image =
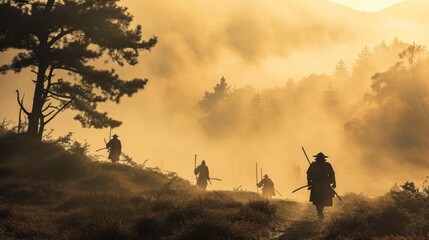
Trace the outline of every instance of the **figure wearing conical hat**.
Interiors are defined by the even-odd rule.
[[[307,171],[307,179],[310,191],[310,200],[316,207],[319,217],[322,218],[324,217],[323,211],[325,206],[333,206],[333,201],[334,193],[333,189],[336,188],[336,184],[335,173],[331,164],[326,161],[327,156],[321,152],[314,156],[316,160],[311,163]]]
[[[112,137],[112,138],[106,145],[107,150],[108,148],[109,154],[108,159],[109,159],[114,163],[118,162],[121,154],[122,147],[121,142],[118,138],[118,135],[114,134]]]
[[[262,196],[267,197],[265,198],[271,199],[273,195],[274,196],[275,196],[275,192],[274,185],[273,181],[271,180],[267,174],[265,174],[263,179],[257,184],[257,187],[260,188],[262,187]]]
[[[207,165],[206,167],[206,163],[204,159],[199,166],[195,169],[194,170],[194,174],[197,175],[198,175],[197,180],[197,186],[198,186],[200,190],[205,191],[207,187],[207,182],[210,182],[211,184],[209,173],[209,169]]]

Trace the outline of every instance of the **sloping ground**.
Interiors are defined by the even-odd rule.
[[[336,202],[334,207],[327,209],[325,221],[318,221],[314,207],[308,203],[279,200],[265,201],[255,193],[222,191],[200,192],[192,184],[173,173],[164,173],[155,169],[143,169],[120,164],[103,163],[94,161],[78,151],[65,150],[57,144],[32,142],[16,134],[0,135],[0,239],[116,239],[163,239],[167,240],[220,239],[246,240],[251,239],[331,239],[418,240],[429,239],[429,189],[425,188],[421,192],[411,183],[401,192],[392,192],[375,199],[355,194],[346,194],[341,202]]]
[[[313,206],[309,204],[305,203],[299,203],[296,207],[296,215],[291,216],[290,220],[286,223],[283,233],[279,235],[278,239],[282,240],[295,239],[309,239],[314,238],[320,236],[322,221],[319,220]]]
[[[282,201],[272,204],[260,198],[257,194],[249,192],[200,192],[187,181],[180,178],[174,173],[165,174],[155,169],[144,169],[118,164],[95,162],[85,155],[68,151],[53,143],[45,143],[31,142],[21,136],[14,134],[0,136],[0,239],[176,239],[269,239],[276,230],[287,217],[280,218],[277,212],[277,208],[284,212],[295,203]]]
[[[417,189],[412,188],[397,192],[391,192],[377,198],[369,198],[359,194],[349,193],[342,197],[343,202],[336,202],[334,207],[327,209],[326,218],[322,221],[317,219],[316,212],[313,205],[307,204],[300,204],[301,208],[298,214],[290,218],[290,222],[286,224],[283,234],[279,236],[278,240],[301,239],[313,239],[334,240],[346,239],[399,240],[418,240],[429,239],[429,198],[427,192],[421,192]]]

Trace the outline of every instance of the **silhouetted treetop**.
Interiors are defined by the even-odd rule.
[[[343,81],[347,79],[349,79],[348,78],[350,74],[344,61],[342,60],[340,60],[336,65],[334,73],[334,76],[335,80]]]
[[[214,87],[214,88],[213,92],[205,91],[204,95],[202,99],[199,103],[200,106],[204,111],[208,112],[212,108],[220,101],[224,98],[226,97],[230,90],[230,86],[226,83],[226,79],[222,76],[219,83],[217,83]]]
[[[96,112],[97,104],[108,100],[118,103],[124,95],[130,96],[144,88],[148,80],[136,78],[131,80],[121,79],[114,69],[109,70],[99,69],[93,62],[103,57],[106,63],[112,61],[120,66],[137,64],[140,50],[150,50],[157,42],[157,38],[153,37],[147,40],[142,40],[142,29],[140,24],[133,28],[130,25],[134,17],[127,11],[127,7],[117,6],[118,0],[66,0],[60,1],[50,0],[46,1],[26,0],[0,0],[0,52],[12,49],[19,50],[11,62],[0,67],[1,74],[11,70],[18,73],[23,69],[30,67],[37,76],[35,83],[34,101],[31,111],[26,110],[20,102],[20,106],[29,117],[28,134],[41,137],[44,126],[55,117],[58,113],[66,108],[70,108],[82,112],[74,118],[80,121],[84,127],[114,127],[119,126],[120,122],[107,117],[107,113]],[[55,73],[68,73],[67,79],[63,78],[55,79]]]

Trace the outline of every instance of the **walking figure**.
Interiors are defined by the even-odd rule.
[[[207,185],[207,181],[211,183],[209,175],[209,170],[207,166],[206,165],[205,160],[203,160],[200,165],[196,168],[194,170],[194,174],[197,175],[198,175],[197,180],[197,185],[199,188],[199,189],[203,191],[206,190]]]
[[[327,156],[321,152],[314,156],[316,160],[311,163],[307,171],[307,178],[309,189],[311,190],[310,195],[310,201],[315,205],[320,219],[323,219],[324,217],[323,211],[325,206],[333,206],[333,198],[335,193],[333,189],[337,188],[336,187],[335,173],[331,164],[326,161]]]
[[[109,153],[108,159],[109,159],[114,163],[118,162],[119,160],[119,155],[120,157],[122,150],[121,152],[122,147],[121,142],[118,138],[118,135],[114,134],[112,138],[106,145],[106,149],[108,149]]]
[[[265,198],[271,199],[273,195],[274,196],[275,196],[275,192],[274,185],[273,181],[271,180],[267,174],[265,174],[263,179],[257,184],[257,187],[260,188],[262,187],[262,196],[267,197]]]

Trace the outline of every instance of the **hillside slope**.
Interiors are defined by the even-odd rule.
[[[276,207],[268,202],[261,199],[257,194],[249,192],[201,192],[187,181],[180,178],[174,173],[164,173],[156,169],[145,169],[119,164],[97,162],[82,154],[64,149],[56,143],[44,143],[30,142],[21,136],[14,134],[8,134],[0,137],[0,225],[0,239],[162,239],[260,239],[269,238],[272,231],[280,219],[276,212]]]
[[[261,239],[426,239],[429,235],[429,188],[424,184],[421,192],[411,181],[402,185],[403,191],[392,192],[374,199],[352,193],[342,196],[343,202],[336,201],[333,208],[327,209],[327,218],[323,221],[318,220],[315,209],[311,204],[280,200],[263,201],[257,193],[241,191],[237,192],[225,191],[200,192],[194,185],[171,172],[165,173],[157,169],[146,169],[120,164],[103,163],[95,161],[81,152],[79,146],[66,150],[54,141],[47,143],[30,142],[18,134],[0,134],[0,239],[116,239],[187,239],[232,239],[236,240]]]

